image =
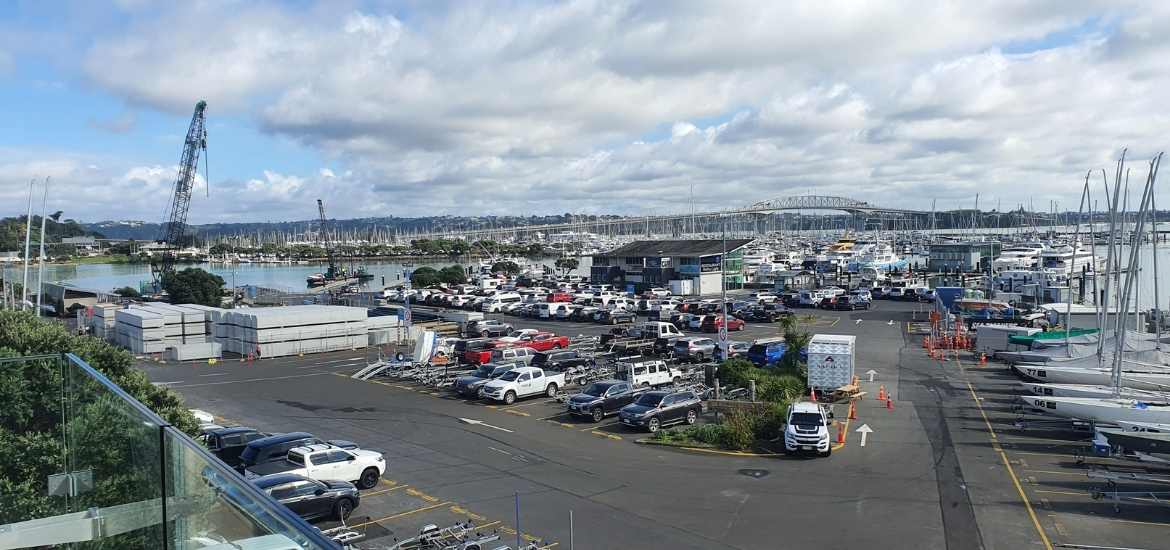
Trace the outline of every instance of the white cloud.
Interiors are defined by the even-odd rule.
[[[294,176],[260,158],[231,198],[248,206],[239,212],[295,219],[315,195],[328,194],[333,215],[389,214],[400,215],[608,211],[629,213],[687,209],[692,183],[705,207],[720,207],[808,191],[926,207],[937,197],[941,207],[969,206],[975,193],[1003,199],[1004,205],[1059,198],[1069,205],[1085,168],[1108,166],[1120,146],[1130,145],[1140,157],[1165,146],[1167,116],[1159,100],[1170,81],[1165,59],[1170,13],[1163,7],[1134,11],[1129,3],[1058,0],[1031,2],[858,3],[850,1],[677,3],[581,0],[567,3],[507,5],[492,3],[423,4],[409,17],[344,9],[328,2],[299,13],[279,4],[223,2],[184,3],[144,15],[126,28],[98,38],[84,59],[89,80],[135,104],[186,114],[196,98],[208,98],[210,116],[252,117],[263,130],[318,150],[348,168],[341,175],[325,169]],[[1047,35],[1085,25],[1086,33],[1054,42]],[[189,25],[227,10],[233,14],[214,26]],[[1046,48],[1018,54],[1020,43]]]

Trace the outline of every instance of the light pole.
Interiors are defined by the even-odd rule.
[[[721,288],[721,312],[722,322],[719,331],[719,341],[722,352],[723,359],[726,360],[728,356],[727,325],[726,282],[726,217],[721,215],[722,239],[722,250],[720,266]]]

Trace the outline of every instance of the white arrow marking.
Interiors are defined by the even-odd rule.
[[[507,429],[488,424],[482,421],[478,420],[463,418],[459,418],[460,421],[469,424],[476,425],[480,425],[497,430],[512,433],[514,431]]]
[[[855,431],[861,433],[861,437],[860,446],[865,448],[867,440],[867,435],[874,431],[866,424],[864,424]]]
[[[857,319],[855,322],[855,324],[860,324],[862,320],[861,319]]]
[[[868,375],[868,379],[869,383],[874,381],[874,377],[877,373],[875,370],[871,369],[864,373]]]
[[[894,321],[892,319],[888,321],[887,325],[892,326],[894,325]]]

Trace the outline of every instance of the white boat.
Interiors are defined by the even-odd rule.
[[[1118,421],[1119,428],[1097,428],[1097,433],[1105,437],[1110,446],[1120,447],[1126,451],[1133,451],[1163,454],[1170,453],[1170,424],[1166,424]]]
[[[1016,371],[1031,379],[1049,384],[1072,384],[1102,386],[1109,386],[1113,383],[1111,370],[1105,369],[1070,367],[1052,367],[1036,365],[1015,365]],[[1162,372],[1138,372],[1122,370],[1120,384],[1123,387],[1143,390],[1162,391],[1170,390],[1170,373]]]
[[[992,261],[992,267],[995,272],[1009,270],[1029,270],[1037,266],[1040,261],[1040,255],[1045,249],[1044,245],[1037,243],[1026,243],[1012,246],[1002,249],[1001,254]]]
[[[1104,262],[1104,258],[1096,258],[1096,265],[1094,261],[1094,253],[1080,242],[1075,245],[1063,245],[1041,252],[1040,257],[1040,267],[1064,274],[1074,274],[1079,273],[1083,270],[1096,271],[1100,264]]]
[[[1139,400],[1068,397],[1047,397],[1022,395],[1019,399],[1032,408],[1067,418],[1100,423],[1115,424],[1122,421],[1149,423],[1170,423],[1170,405],[1157,403],[1147,403]]]
[[[1105,385],[1061,384],[1026,382],[1019,382],[1026,390],[1037,396],[1064,397],[1078,397],[1109,398],[1113,397],[1114,387]],[[1170,393],[1122,387],[1118,390],[1121,398],[1162,403],[1170,403]]]
[[[865,243],[857,253],[855,262],[850,264],[849,270],[855,272],[861,272],[865,270],[882,271],[890,271],[896,269],[903,269],[908,265],[908,261],[896,254],[891,246],[887,243],[881,241],[872,243]]]

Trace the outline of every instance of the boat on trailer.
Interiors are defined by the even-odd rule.
[[[1129,399],[1065,397],[1020,396],[1021,400],[1030,407],[1051,414],[1077,420],[1115,425],[1121,422],[1158,423],[1170,423],[1170,404],[1152,403]]]
[[[1063,384],[1048,383],[1021,382],[1022,386],[1034,395],[1052,397],[1079,397],[1110,398],[1114,396],[1114,387],[1105,385]],[[1170,403],[1170,393],[1130,388],[1119,388],[1120,397],[1124,398],[1156,403]]]
[[[1112,386],[1112,371],[1105,369],[1070,367],[1050,367],[1034,365],[1017,365],[1013,367],[1018,373],[1031,380],[1051,384],[1071,384],[1097,386]],[[1170,390],[1170,372],[1155,372],[1123,370],[1120,377],[1120,387],[1144,390],[1163,391]]]

